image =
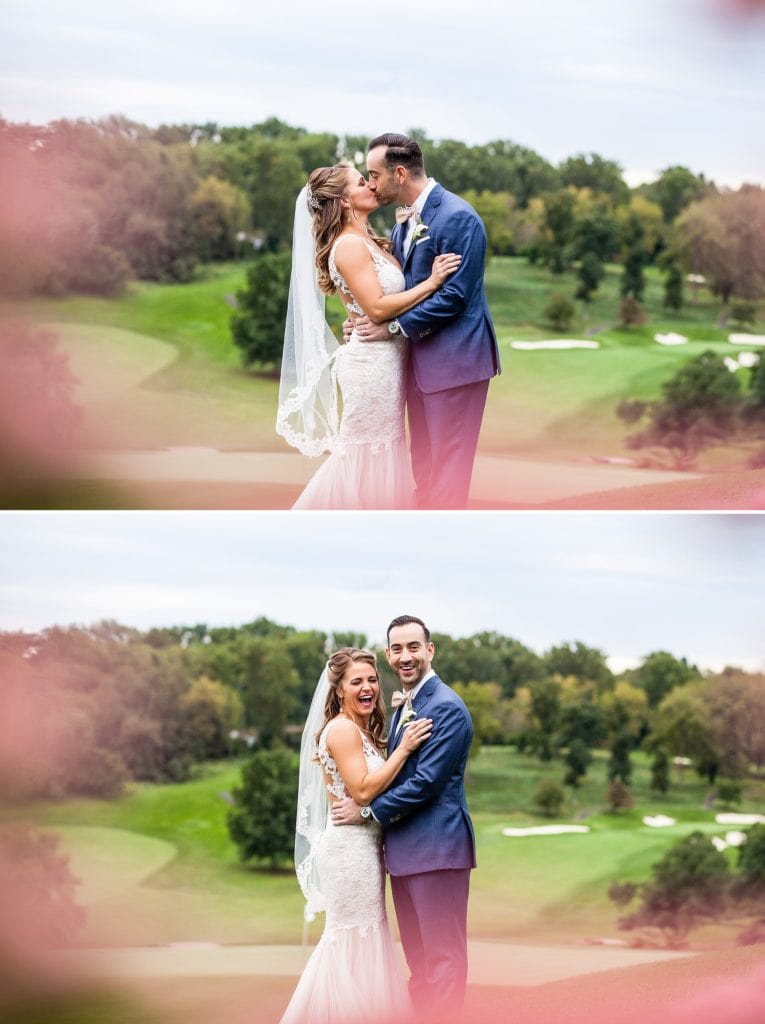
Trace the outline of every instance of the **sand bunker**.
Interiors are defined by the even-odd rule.
[[[533,342],[525,341],[515,341],[511,342],[511,348],[526,350],[547,349],[573,349],[577,348],[596,349],[600,348],[600,344],[596,341],[571,339],[554,339]]]
[[[667,333],[658,333],[654,335],[654,340],[660,344],[668,346],[686,344],[688,341],[687,337],[673,332]]]
[[[765,816],[756,814],[729,813],[720,813],[716,815],[715,820],[718,824],[729,825],[751,825],[761,823],[765,823]]]
[[[733,333],[728,336],[729,343],[739,345],[765,346],[765,335],[757,335],[742,333]]]
[[[676,824],[676,820],[665,815],[659,814],[652,816],[644,816],[642,820],[645,825],[656,828],[668,827]]]
[[[570,833],[587,833],[591,830],[588,826],[566,825],[550,825],[525,828],[506,828],[502,830],[502,834],[509,837],[543,836],[556,835]]]

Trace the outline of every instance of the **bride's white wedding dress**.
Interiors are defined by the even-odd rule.
[[[373,820],[357,826],[334,826],[330,818],[319,842],[317,861],[327,906],[325,929],[307,964],[280,1024],[359,1024],[373,1016],[382,1020],[408,1021],[411,1010],[408,994],[389,929],[385,905],[385,875],[382,857],[382,834],[380,826]],[[327,724],[318,742],[319,760],[326,777],[328,792],[340,798],[348,795],[334,760],[327,750],[327,735],[336,719]],[[379,769],[385,760],[362,732],[363,754],[369,771]]]
[[[414,507],[413,486],[405,436],[404,419],[406,388],[407,340],[400,337],[380,342],[362,342],[353,333],[347,344],[340,346],[335,356],[334,369],[342,398],[342,413],[337,445],[304,489],[293,508],[298,509],[398,509]],[[399,267],[384,256],[371,240],[368,245],[383,295],[397,293],[405,289],[404,276]],[[339,239],[333,245],[329,258],[329,271],[334,284],[348,298],[348,312],[363,313],[336,266],[335,253]]]

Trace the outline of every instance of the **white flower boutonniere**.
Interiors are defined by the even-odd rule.
[[[428,229],[428,225],[423,222],[418,222],[413,231],[411,242],[416,245],[430,237],[427,235]]]
[[[408,724],[415,718],[417,713],[411,701],[408,700],[402,712],[400,722],[401,727],[402,727]]]

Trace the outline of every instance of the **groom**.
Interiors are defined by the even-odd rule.
[[[500,372],[498,346],[484,291],[486,235],[482,220],[470,205],[425,175],[423,155],[418,142],[404,135],[386,133],[369,142],[367,161],[370,189],[375,192],[380,204],[402,203],[392,237],[393,251],[404,272],[407,289],[430,277],[433,260],[438,253],[455,252],[462,255],[461,266],[434,295],[389,323],[379,326],[364,318],[356,321],[357,336],[366,341],[383,340],[401,332],[411,341],[407,399],[412,465],[419,508],[453,509],[467,507],[472,471],[490,378]]]
[[[410,992],[418,1020],[456,1016],[462,1009],[467,977],[467,911],[470,870],[476,865],[474,833],[464,793],[464,770],[473,734],[470,716],[462,700],[430,668],[435,649],[423,620],[406,614],[393,620],[388,629],[387,660],[403,685],[403,694],[391,721],[388,740],[388,755],[399,745],[405,722],[415,716],[432,718],[432,734],[425,743],[407,759],[392,787],[361,809],[350,799],[333,805],[332,817],[335,824],[356,824],[372,815],[384,829],[384,852],[403,947],[411,973]]]

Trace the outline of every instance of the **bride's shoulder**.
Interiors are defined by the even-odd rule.
[[[361,259],[369,259],[373,247],[370,241],[353,232],[339,234],[332,247],[332,253],[334,260],[342,265],[357,262]]]
[[[350,743],[359,743],[361,734],[357,726],[350,720],[344,716],[337,716],[329,721],[325,727],[323,735],[328,745],[334,746],[338,743],[344,746]]]

